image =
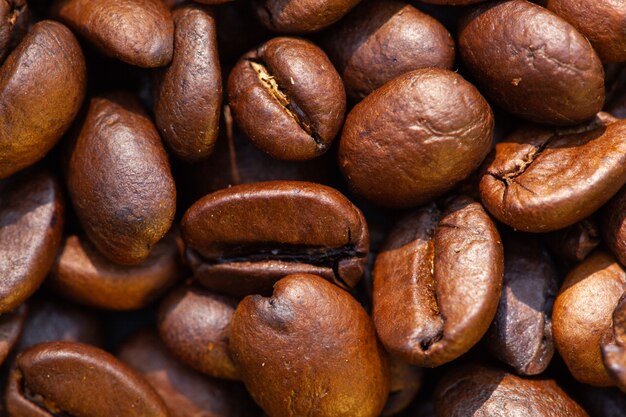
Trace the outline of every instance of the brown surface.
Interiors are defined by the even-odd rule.
[[[603,212],[602,221],[602,233],[607,246],[617,258],[622,265],[626,265],[626,187],[623,187],[606,206]]]
[[[10,312],[4,313],[0,316],[0,365],[5,361],[20,338],[24,327],[27,313],[26,305],[24,304]]]
[[[617,387],[626,393],[626,285],[625,283],[623,293],[612,315],[612,324],[610,329],[605,336],[601,343],[603,362],[608,373],[614,381]]]
[[[26,0],[0,0],[0,62],[12,51],[27,33],[30,17],[30,11]]]
[[[362,0],[254,0],[253,4],[257,15],[259,19],[266,27],[275,32],[288,33],[308,33],[318,31],[334,23],[343,17],[347,12]]]
[[[545,240],[550,250],[564,260],[572,263],[576,263],[585,259],[601,242],[600,231],[597,221],[593,218],[589,217],[578,222],[571,226],[549,233],[545,235]]]

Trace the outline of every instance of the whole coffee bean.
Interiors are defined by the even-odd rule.
[[[339,164],[353,191],[377,204],[391,207],[404,208],[426,203],[450,190],[479,166],[491,148],[493,137],[493,115],[488,104],[476,89],[459,75],[448,70],[432,68],[413,71],[396,78],[375,91],[360,103],[349,113],[342,134],[339,150]]]
[[[612,326],[605,336],[602,342],[602,352],[603,362],[607,371],[619,388],[626,393],[626,284],[623,293],[612,315]]]
[[[606,244],[620,262],[621,264],[626,266],[626,185],[617,193],[604,209],[602,219],[602,233]]]
[[[184,270],[182,260],[182,244],[174,233],[170,233],[153,247],[148,258],[143,262],[137,265],[122,267],[105,258],[87,239],[72,235],[66,239],[53,267],[48,281],[55,292],[78,303],[98,308],[114,310],[131,310],[145,307],[155,300],[177,281],[183,278]]]
[[[497,369],[473,365],[468,365],[450,371],[438,384],[435,395],[435,405],[437,417],[462,417],[479,416],[502,417],[521,416],[548,417],[588,417],[587,413],[552,380],[548,379],[524,379]]]
[[[503,290],[496,315],[486,336],[486,346],[493,355],[513,368],[518,375],[534,375],[542,373],[550,363],[554,352],[554,344],[552,334],[552,312],[554,300],[558,289],[558,276],[555,265],[537,238],[531,235],[525,235],[517,233],[504,239],[504,265]]]
[[[0,33],[0,63],[8,54],[21,40],[27,33],[30,15],[29,9],[26,0],[0,0]]]
[[[174,27],[170,11],[166,5],[160,0],[99,0],[95,2],[90,0],[57,0],[52,7],[52,15],[64,22],[97,47],[105,54],[133,65],[149,68],[167,65],[172,59],[173,49]]]
[[[560,229],[582,220],[597,210],[615,194],[626,181],[626,141],[622,140],[626,132],[626,120],[612,123],[615,119],[605,113],[600,113],[592,122],[570,128],[552,129],[536,126],[526,126],[517,130],[495,147],[495,154],[480,182],[480,192],[482,201],[491,214],[499,220],[519,230],[530,232],[545,232]]]
[[[368,234],[367,225],[361,211],[339,192],[331,188],[313,183],[290,181],[274,181],[236,186],[207,195],[188,209],[181,223],[183,237],[187,245],[188,260],[194,271],[194,277],[211,290],[237,295],[244,295],[256,293],[270,294],[274,283],[287,274],[300,273],[313,273],[346,288],[354,288],[361,278],[367,262],[368,248]]]
[[[18,341],[23,330],[27,313],[26,305],[22,305],[11,312],[3,313],[0,317],[0,364],[2,364],[7,358],[9,354]]]
[[[377,258],[374,269],[373,317],[378,335],[388,351],[406,361],[419,366],[436,367],[459,357],[477,343],[487,330],[496,312],[501,292],[503,269],[503,253],[499,235],[493,223],[480,204],[466,197],[455,197],[440,205],[432,204],[409,214],[398,222]]]
[[[286,33],[308,33],[318,31],[334,23],[340,19],[352,8],[358,4],[361,0],[254,0],[253,4],[257,15],[261,22],[272,31]]]
[[[170,417],[188,417],[192,416],[205,417],[248,417],[260,414],[242,385],[236,383],[215,380],[197,373],[178,362],[174,357],[170,355],[156,335],[150,332],[142,332],[135,335],[122,346],[118,356],[123,361],[139,372],[161,397],[167,406]]]
[[[0,182],[0,278],[0,313],[11,311],[21,304],[34,293],[41,284],[53,264],[56,254],[60,247],[65,214],[65,206],[59,182],[52,174],[43,171],[11,178]]]
[[[325,38],[324,47],[345,83],[348,96],[356,100],[361,100],[373,91],[394,78],[412,70],[431,67],[437,67],[451,69],[454,63],[454,41],[443,25],[433,18],[402,1],[390,0],[367,0],[359,5],[347,16],[329,30]]]
[[[600,230],[595,219],[591,218],[587,218],[571,226],[550,233],[545,235],[545,241],[550,249],[555,255],[568,262],[573,263],[577,263],[585,259],[600,243]]]
[[[419,392],[422,386],[423,372],[421,368],[411,365],[395,357],[390,357],[390,393],[384,408],[381,414],[382,417],[392,416],[398,414],[407,408],[415,398]]]
[[[575,379],[586,384],[597,386],[611,386],[613,383],[603,364],[600,347],[603,336],[610,331],[612,324],[612,315],[619,300],[626,288],[626,273],[610,255],[597,251],[572,270],[563,283],[554,305],[553,316],[553,330],[555,346]]]
[[[231,72],[228,82],[228,96],[235,120],[256,146],[276,159],[301,160],[311,159],[325,153],[341,127],[346,107],[346,96],[341,78],[324,52],[312,43],[303,39],[280,37],[271,40],[241,58]]]
[[[167,156],[156,129],[139,104],[131,95],[119,94],[103,98],[95,98],[91,100],[86,118],[72,148],[67,173],[68,188],[78,217],[88,237],[102,254],[112,261],[122,264],[137,264],[147,259],[151,249],[170,229],[175,214],[176,192]]]
[[[231,321],[230,334],[231,349],[235,363],[249,392],[266,413],[273,417],[300,416],[307,415],[319,417],[333,416],[372,417],[378,416],[382,410],[389,392],[389,372],[386,358],[376,339],[374,327],[363,308],[348,293],[320,277],[304,274],[288,276],[277,282],[272,297],[248,296],[239,304]]]
[[[106,352],[89,345],[72,342],[49,342],[34,346],[17,356],[15,368],[11,373],[6,399],[8,413],[11,417],[34,416],[57,416],[62,415],[99,417],[124,416],[167,417],[167,411],[160,397],[141,377],[128,367]]]
[[[626,62],[626,29],[623,24],[626,19],[626,4],[620,1],[608,0],[597,0],[593,1],[581,0],[548,0],[547,5],[548,9],[555,13],[570,23],[588,39],[604,63],[619,62]]]
[[[237,302],[231,298],[215,294],[203,289],[191,287],[181,287],[169,295],[161,304],[158,322],[159,333],[167,348],[180,360],[191,367],[212,377],[236,380],[240,378],[231,357],[229,346],[228,330]]]
[[[218,56],[216,30],[213,12],[200,6],[195,6],[190,4],[174,11],[173,16],[175,27],[174,50],[172,62],[159,76],[155,92],[154,108],[156,124],[169,148],[178,156],[187,161],[196,161],[204,158],[212,152],[217,138],[222,97],[222,83],[220,65]]]
[[[32,30],[9,56],[0,69],[0,107],[5,110],[0,112],[0,178],[5,178],[20,170],[33,164],[45,156],[67,130],[78,111],[84,98],[86,77],[84,57],[77,41],[70,31],[63,25],[50,21],[41,21],[33,26]]]
[[[605,98],[603,69],[600,60],[587,40],[568,23],[544,8],[523,0],[511,0],[493,3],[481,7],[466,17],[459,30],[459,49],[463,62],[485,94],[500,106],[518,116],[535,122],[557,125],[572,125],[593,118],[601,109]]]

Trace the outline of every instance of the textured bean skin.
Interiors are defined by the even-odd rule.
[[[63,25],[50,21],[41,21],[33,26],[31,31],[8,57],[0,69],[0,140],[0,178],[5,178],[20,170],[33,164],[45,156],[67,130],[78,111],[84,98],[86,77],[84,57],[77,41],[70,31]]]
[[[0,277],[0,313],[11,311],[32,295],[40,286],[51,267],[62,240],[62,234],[65,217],[65,206],[59,182],[53,175],[44,171],[6,180],[0,184]]]
[[[56,0],[51,13],[67,24],[100,49],[103,53],[133,65],[148,68],[159,67],[167,64],[172,60],[173,48],[174,27],[169,8],[160,0],[100,0],[96,1],[86,0]]]
[[[147,259],[153,245],[161,239],[171,227],[175,211],[176,192],[167,156],[154,126],[136,100],[131,96],[120,94],[92,99],[86,118],[72,148],[67,171],[68,188],[78,217],[88,237],[101,253],[112,261],[121,264],[137,264]]]
[[[21,40],[25,35],[28,28],[30,13],[26,0],[0,0],[0,63]]]
[[[481,199],[491,214],[499,220],[519,230],[531,232],[545,232],[560,229],[582,220],[598,209],[614,195],[626,181],[626,142],[622,139],[626,133],[626,121],[616,121],[605,113],[600,113],[592,122],[571,128],[553,129],[536,126],[527,126],[516,131],[496,146],[493,158],[480,182]]]
[[[264,25],[272,31],[284,33],[308,33],[317,31],[326,27],[337,21],[351,9],[358,4],[361,0],[254,0],[254,5],[257,16]]]
[[[273,297],[248,296],[239,304],[231,322],[230,337],[233,358],[251,395],[266,413],[274,417],[292,417],[304,415],[346,417],[379,416],[389,392],[389,378],[386,358],[378,345],[371,320],[363,309],[348,293],[317,276],[303,274],[287,276],[275,285]]]
[[[602,354],[603,361],[605,368],[617,387],[626,394],[626,285],[625,283],[623,293],[617,304],[612,314],[612,322],[611,327],[601,342]]]
[[[493,115],[488,104],[476,89],[459,75],[447,70],[434,68],[413,71],[396,78],[375,91],[353,108],[346,119],[339,148],[339,165],[353,191],[379,205],[400,208],[412,207],[429,202],[451,189],[475,170],[489,152],[493,138]]]
[[[346,96],[341,78],[324,52],[311,42],[295,38],[279,37],[271,40],[243,56],[238,62],[229,76],[228,85],[229,102],[236,122],[255,145],[276,159],[293,160],[311,159],[325,153],[341,127],[346,107]],[[268,123],[258,123],[265,119]]]
[[[626,62],[626,28],[623,23],[626,18],[626,4],[620,1],[606,0],[597,0],[593,1],[583,0],[549,0],[546,7],[558,15],[578,29],[591,43],[604,63],[619,62]]]
[[[360,100],[393,78],[416,69],[431,67],[451,69],[454,63],[454,41],[443,25],[433,18],[404,2],[393,0],[370,0],[361,3],[337,25],[332,28],[325,39],[324,48],[344,81],[348,96],[356,100]]]
[[[623,187],[612,199],[607,205],[604,210],[604,214],[602,217],[602,234],[608,247],[616,257],[622,265],[626,265],[626,187]]]
[[[455,359],[476,344],[485,333],[496,312],[502,286],[503,262],[502,245],[496,228],[480,204],[466,197],[457,197],[440,206],[432,204],[405,216],[394,228],[378,256],[374,268],[373,318],[379,337],[389,352],[410,363],[420,366],[435,367]]]
[[[168,146],[176,155],[185,160],[191,162],[205,158],[212,152],[217,139],[222,97],[222,81],[217,46],[216,30],[213,12],[200,6],[186,5],[174,11],[173,16],[175,27],[174,50],[172,62],[159,76],[155,90],[155,122]]]
[[[486,5],[471,13],[461,25],[459,32],[459,49],[462,60],[485,94],[500,106],[518,116],[534,122],[557,125],[572,125],[590,119],[601,110],[605,98],[604,85],[604,75],[600,60],[589,43],[574,27],[547,10],[524,0],[512,0]]]

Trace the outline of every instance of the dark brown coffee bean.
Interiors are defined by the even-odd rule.
[[[187,253],[196,278],[209,289],[236,295],[244,295],[257,293],[270,294],[274,283],[287,274],[298,273],[313,273],[346,288],[354,288],[362,277],[367,260],[368,248],[368,233],[366,223],[361,211],[339,192],[331,188],[313,183],[290,181],[275,181],[236,186],[210,194],[195,203],[186,213],[181,224],[183,237],[188,246]]]
[[[538,239],[532,236],[518,233],[509,236],[504,241],[504,266],[503,289],[496,315],[486,336],[486,346],[493,355],[510,366],[520,375],[534,375],[542,373],[550,363],[554,352],[554,344],[552,334],[552,312],[554,299],[558,290],[558,275],[555,266]]]
[[[376,417],[382,410],[389,392],[389,373],[386,358],[376,339],[374,327],[363,308],[345,291],[317,276],[303,274],[288,276],[276,283],[272,297],[248,296],[240,303],[232,319],[230,330],[230,345],[234,360],[252,397],[271,417],[303,416],[307,415],[319,417]]]
[[[524,379],[497,369],[473,365],[455,369],[447,374],[438,384],[435,396],[435,409],[438,417],[469,417],[473,416],[506,417],[516,416],[551,417],[588,417],[587,413],[552,380],[548,379],[538,380]]]
[[[153,247],[148,258],[140,264],[126,267],[121,267],[104,257],[87,239],[73,235],[68,237],[51,271],[49,283],[55,292],[78,303],[98,308],[114,310],[131,310],[145,307],[155,300],[177,281],[183,278],[185,272],[182,263],[182,243],[174,233],[170,233]]]
[[[0,314],[13,310],[33,294],[41,284],[51,267],[61,243],[65,212],[65,206],[59,183],[55,177],[48,173],[41,172],[12,178],[0,183],[0,278]]]
[[[324,52],[312,43],[303,39],[281,37],[273,39],[242,57],[232,71],[228,81],[229,102],[235,119],[240,127],[260,149],[277,159],[294,160],[311,159],[325,153],[342,125],[346,107],[346,95],[341,78]]]
[[[396,415],[406,409],[415,398],[419,392],[422,386],[423,369],[409,364],[395,357],[390,357],[390,393],[381,416],[384,417]]]
[[[379,337],[389,352],[408,362],[419,366],[436,367],[459,357],[477,343],[487,330],[496,312],[501,293],[503,269],[503,253],[499,235],[493,223],[480,204],[466,197],[456,197],[441,205],[432,204],[408,215],[399,221],[391,233],[376,260],[374,271],[373,317]]]
[[[566,261],[572,263],[577,263],[585,259],[600,243],[600,231],[596,221],[592,218],[587,218],[573,225],[545,235],[545,240],[550,250],[556,255]]]
[[[411,207],[431,201],[451,189],[478,167],[490,150],[493,138],[493,115],[488,104],[476,89],[459,75],[447,70],[434,68],[413,71],[396,78],[374,92],[360,103],[349,113],[342,134],[339,150],[340,166],[354,192],[380,205],[402,208]]]
[[[170,229],[175,214],[176,192],[167,156],[154,126],[136,100],[131,96],[120,94],[106,98],[95,98],[91,100],[87,115],[71,152],[67,174],[68,188],[78,217],[89,238],[103,255],[116,263],[125,264],[137,264],[148,258],[151,249]]]
[[[273,31],[285,33],[306,33],[318,31],[336,22],[352,8],[358,4],[361,0],[254,0],[253,4],[258,17],[265,26]]]
[[[166,5],[160,0],[100,0],[96,2],[89,0],[57,0],[53,6],[52,14],[70,26],[107,55],[116,58],[133,65],[149,68],[167,65],[172,59],[173,49],[174,27],[170,11]]]
[[[412,70],[431,67],[437,67],[451,69],[454,63],[454,42],[450,34],[441,23],[410,5],[401,1],[391,0],[369,0],[363,2],[339,23],[329,30],[324,43],[325,49],[344,81],[348,96],[356,100],[361,100],[373,91],[394,78]]]
[[[174,357],[170,355],[156,335],[150,332],[142,332],[135,335],[123,345],[118,356],[123,361],[139,372],[161,397],[164,401],[168,409],[170,417],[188,417],[192,416],[221,417],[248,417],[260,414],[244,388],[240,384],[212,379],[195,372],[178,362]]]
[[[18,341],[23,330],[27,313],[26,305],[22,305],[11,312],[3,313],[0,317],[0,364],[2,364],[7,358],[9,354]]]
[[[536,126],[526,126],[516,131],[495,147],[495,155],[480,182],[481,198],[487,209],[499,220],[519,230],[531,232],[543,232],[556,230],[573,224],[589,216],[611,198],[626,181],[626,141],[622,140],[626,132],[626,120],[612,123],[615,119],[605,113],[601,113],[591,122],[571,128],[552,129]]]
[[[602,221],[602,233],[607,246],[617,258],[622,265],[626,265],[626,187],[623,187],[613,198],[605,208],[603,212]]]
[[[231,318],[237,305],[235,300],[224,296],[220,296],[203,289],[191,287],[182,287],[169,295],[161,305],[159,316],[159,333],[167,348],[180,360],[195,369],[212,377],[239,380],[239,375],[232,361],[229,346],[228,334]]]
[[[608,373],[614,381],[617,387],[626,393],[626,285],[625,283],[623,293],[612,315],[612,325],[602,341],[602,352],[603,362]]]
[[[597,251],[572,270],[563,283],[554,305],[553,316],[553,330],[555,346],[567,365],[574,378],[583,383],[596,386],[612,386],[613,382],[603,364],[600,347],[603,336],[610,331],[612,324],[612,315],[626,287],[626,273],[610,255]]]
[[[0,62],[10,53],[26,34],[28,29],[30,13],[26,0],[0,0]]]
[[[0,114],[0,178],[5,178],[20,170],[33,164],[45,156],[67,130],[78,111],[84,98],[86,77],[84,58],[77,40],[65,26],[51,21],[41,21],[33,26],[32,30],[9,56],[0,69],[0,106],[3,110]]]
[[[15,369],[11,373],[6,399],[8,412],[11,417],[35,416],[40,417],[52,416],[129,417],[143,416],[148,417],[167,417],[167,411],[160,397],[141,377],[128,367],[106,352],[92,346],[73,342],[50,342],[35,346],[17,356]]]
[[[593,118],[601,109],[605,98],[603,69],[600,60],[587,40],[571,25],[544,8],[523,0],[511,0],[488,4],[471,13],[463,22],[459,31],[459,50],[463,61],[485,94],[500,106],[516,115],[535,122],[558,125],[572,125]]]
[[[548,0],[547,5],[548,9],[570,23],[588,39],[604,63],[626,62],[626,29],[624,25],[626,18],[626,4],[620,1],[608,0],[597,0],[593,1],[579,0]]]
[[[216,28],[213,13],[208,9],[190,4],[174,11],[173,15],[175,26],[174,53],[172,63],[159,76],[155,92],[155,122],[169,148],[179,157],[190,162],[202,159],[211,153],[217,138],[222,96],[222,80],[217,48]]]

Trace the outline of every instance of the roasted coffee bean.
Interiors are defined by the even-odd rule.
[[[231,319],[237,305],[236,300],[223,296],[215,294],[203,289],[191,287],[182,287],[169,295],[163,302],[160,309],[158,326],[160,336],[169,350],[180,360],[191,367],[212,377],[239,380],[239,374],[232,361],[229,345],[228,331]]]
[[[609,203],[605,208],[602,218],[602,233],[607,246],[619,260],[621,264],[626,266],[626,187],[623,187],[619,192]]]
[[[243,56],[231,72],[228,82],[229,101],[235,120],[256,146],[276,159],[301,160],[311,159],[325,153],[341,127],[346,107],[346,99],[344,87],[340,77],[325,53],[311,42],[295,38],[280,37],[271,40]]]
[[[123,345],[118,356],[123,361],[139,372],[161,397],[167,406],[170,417],[188,417],[192,416],[221,417],[249,417],[260,414],[244,388],[240,384],[224,381],[215,380],[202,375],[184,366],[170,355],[156,335],[150,332],[141,332],[134,336]]]
[[[423,370],[420,368],[409,364],[395,357],[390,357],[390,393],[384,408],[381,414],[382,417],[393,416],[405,410],[415,398],[421,389],[422,384]]]
[[[217,139],[222,97],[222,80],[217,48],[216,28],[213,14],[210,10],[189,4],[172,12],[175,25],[174,52],[172,63],[159,76],[155,92],[155,122],[169,148],[178,156],[187,161],[197,161],[204,158],[211,153]]]
[[[459,30],[459,51],[463,62],[484,93],[498,105],[518,116],[534,122],[558,125],[572,125],[593,118],[601,109],[605,98],[603,69],[600,60],[587,40],[571,25],[544,8],[523,0],[511,0],[492,3],[475,10],[466,17]]]
[[[3,313],[0,317],[0,365],[4,362],[18,341],[23,330],[27,313],[26,305],[22,305],[11,312]]]
[[[602,361],[601,350],[601,342],[604,335],[611,330],[613,313],[626,287],[626,273],[610,255],[597,251],[572,270],[563,283],[554,305],[553,316],[553,332],[555,345],[575,379],[586,384],[597,386],[610,386],[614,383],[609,376]]]
[[[31,31],[8,57],[0,69],[0,120],[0,178],[5,178],[20,170],[33,164],[45,156],[67,130],[78,111],[84,98],[86,77],[84,57],[77,41],[70,31],[63,25],[50,21],[41,21],[33,26]]]
[[[374,327],[363,308],[345,291],[318,276],[302,274],[288,276],[276,283],[272,297],[248,296],[240,303],[232,318],[230,330],[230,344],[233,358],[247,388],[257,403],[272,417],[309,415],[319,417],[333,416],[372,417],[378,416],[382,410],[389,392],[389,372],[386,358],[376,339]]]
[[[626,29],[623,24],[626,19],[626,4],[620,1],[608,0],[596,0],[592,1],[582,0],[549,0],[546,7],[570,23],[588,39],[604,63],[619,62],[626,62]]]
[[[534,375],[542,373],[549,364],[554,352],[554,346],[552,334],[552,312],[554,300],[558,289],[558,275],[554,264],[536,236],[515,233],[504,239],[504,265],[503,290],[496,315],[486,336],[486,345],[490,352],[499,359],[510,366],[520,375]]]
[[[182,243],[174,233],[170,233],[153,247],[148,258],[143,262],[137,265],[122,267],[105,258],[87,239],[74,235],[68,236],[51,272],[49,283],[55,292],[78,303],[98,308],[114,310],[131,310],[145,307],[155,300],[177,281],[183,278],[185,272],[182,261]]]
[[[160,397],[143,379],[128,367],[106,352],[89,345],[72,342],[49,342],[34,346],[17,356],[15,368],[11,373],[6,399],[8,414],[12,417],[35,416],[41,417],[64,416],[84,416],[99,417],[124,416],[167,417],[167,411]]]
[[[470,365],[455,369],[448,373],[438,384],[435,396],[435,405],[437,417],[459,417],[482,416],[498,417],[525,416],[548,417],[588,417],[587,413],[552,380],[546,379],[524,379],[497,369]]]
[[[615,383],[620,389],[626,393],[626,285],[624,285],[623,293],[612,315],[612,324],[610,329],[605,336],[601,344],[603,361],[608,374],[612,377]]]
[[[59,183],[51,173],[37,172],[10,178],[0,182],[0,277],[0,313],[11,311],[21,304],[34,293],[41,284],[51,267],[61,243],[65,214],[65,206]]]
[[[88,113],[72,149],[67,172],[68,187],[76,213],[88,237],[102,254],[112,261],[122,264],[137,264],[147,259],[152,248],[170,229],[175,214],[176,192],[167,156],[154,126],[133,96],[118,94],[103,98],[95,98],[91,100]]]
[[[207,195],[188,209],[181,223],[183,237],[187,245],[187,256],[194,273],[194,277],[211,290],[241,296],[255,293],[270,294],[274,283],[287,274],[300,273],[313,273],[346,288],[354,288],[363,275],[368,255],[368,234],[367,225],[361,211],[339,192],[331,188],[317,184],[293,181],[274,181],[236,186]]]
[[[95,2],[91,0],[57,0],[53,5],[52,14],[75,30],[107,55],[116,58],[133,65],[149,68],[167,65],[172,59],[173,49],[174,27],[170,11],[166,5],[160,0],[99,0]]]
[[[542,232],[553,231],[573,224],[589,216],[611,198],[626,181],[626,141],[622,140],[626,132],[626,121],[618,121],[605,113],[601,113],[589,123],[570,128],[551,129],[537,126],[527,126],[519,129],[496,145],[493,158],[480,182],[480,192],[482,201],[491,214],[499,220],[519,230],[531,232]]]
[[[600,230],[596,221],[592,218],[587,218],[573,225],[545,235],[545,240],[549,248],[555,255],[568,262],[573,263],[577,263],[585,259],[600,243]]]
[[[434,67],[451,69],[454,63],[454,42],[450,34],[441,23],[410,5],[401,1],[391,0],[366,0],[358,6],[327,33],[324,44],[325,49],[344,81],[348,96],[356,100],[362,99],[376,89],[396,77],[416,69]]]
[[[496,312],[501,293],[503,269],[503,253],[499,235],[493,223],[480,204],[466,197],[456,197],[440,205],[432,204],[408,215],[399,221],[391,233],[376,260],[374,271],[373,317],[379,337],[389,352],[408,362],[419,366],[436,367],[459,357],[477,343],[487,330]]]
[[[336,22],[362,0],[254,0],[253,4],[257,15],[260,20],[265,26],[273,31],[285,33],[308,33],[318,31]]]
[[[450,190],[479,166],[491,148],[493,137],[493,116],[489,105],[474,87],[457,74],[447,70],[434,68],[413,71],[396,78],[375,91],[355,107],[348,116],[342,134],[339,150],[339,164],[353,191],[379,205],[402,208],[412,207],[429,202]]]
[[[30,15],[28,5],[25,0],[0,0],[0,63],[8,54],[21,40],[27,33]]]

